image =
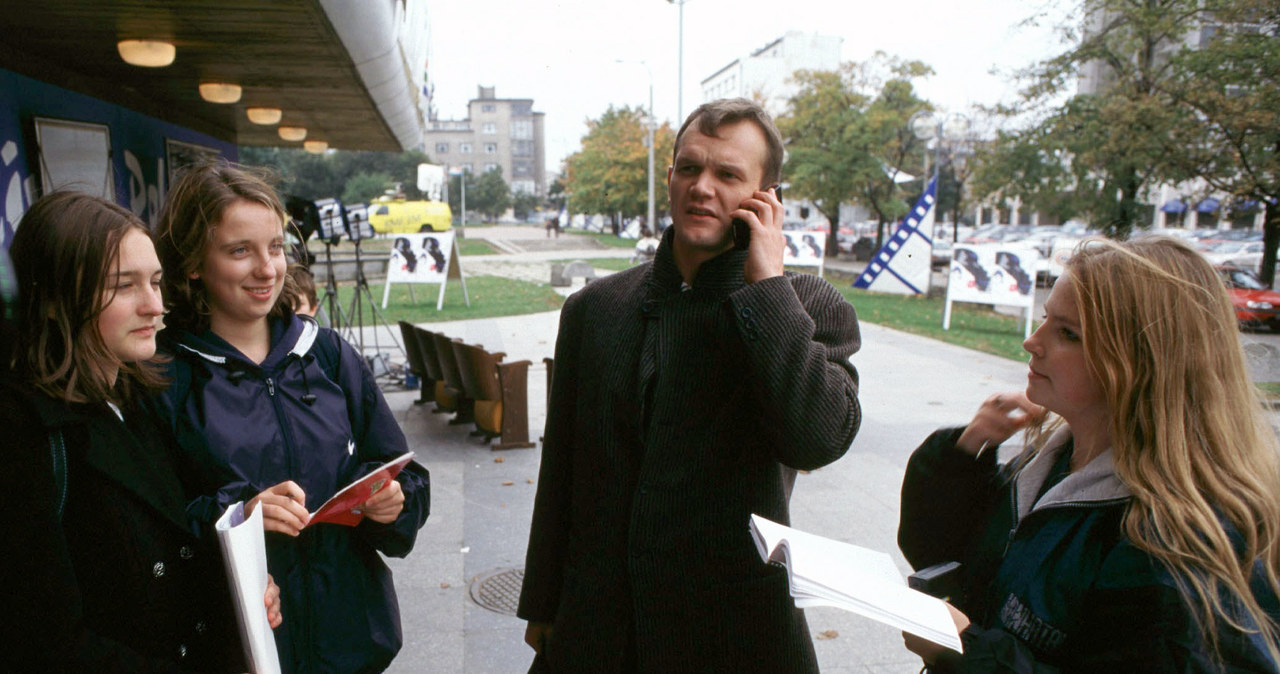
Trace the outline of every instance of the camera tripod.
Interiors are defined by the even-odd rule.
[[[370,312],[370,326],[373,332],[373,341],[374,356],[369,362],[376,379],[391,375],[389,363],[383,361],[380,368],[377,362],[382,354],[380,330],[385,329],[396,349],[402,357],[405,351],[372,296],[363,268],[361,253],[361,239],[355,239],[356,286],[345,316],[347,323],[339,332],[365,357],[365,326],[364,315],[366,305]]]
[[[344,311],[339,300],[331,253],[333,242],[329,239],[324,239],[326,276],[324,291],[318,302],[318,308],[325,312],[330,327],[341,334],[344,329],[350,325],[350,318]]]

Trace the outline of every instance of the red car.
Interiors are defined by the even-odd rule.
[[[1242,327],[1268,327],[1274,330],[1280,330],[1280,293],[1268,288],[1252,271],[1230,266],[1218,266],[1216,268],[1226,284],[1234,306],[1237,318]]]

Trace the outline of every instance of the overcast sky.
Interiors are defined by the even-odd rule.
[[[435,103],[441,119],[461,119],[480,85],[495,86],[498,98],[532,98],[535,110],[544,112],[549,176],[557,173],[564,158],[579,148],[587,119],[598,117],[610,104],[648,107],[649,75],[639,61],[645,61],[652,72],[656,117],[676,126],[679,7],[665,0],[448,0],[431,4],[432,49],[430,71],[435,84]],[[1047,2],[1043,0],[815,0],[686,0],[684,7],[684,115],[701,102],[701,81],[722,67],[793,30],[843,37],[842,60],[863,61],[878,50],[928,63],[937,73],[920,84],[920,94],[947,111],[962,111],[977,103],[989,104],[1012,97],[1015,89],[1006,77],[991,74],[992,68],[1015,69],[1064,49],[1047,18],[1037,28],[1019,25]]]

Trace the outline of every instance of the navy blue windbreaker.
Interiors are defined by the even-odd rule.
[[[173,385],[155,401],[159,416],[172,427],[176,439],[205,481],[199,497],[188,505],[188,512],[198,525],[209,526],[233,503],[247,501],[268,487],[291,479],[305,491],[307,511],[313,512],[339,489],[386,461],[407,452],[406,440],[361,356],[332,330],[318,327],[313,321],[292,316],[286,320],[272,319],[270,355],[257,365],[209,330],[197,336],[171,327],[160,334],[161,349],[172,356],[169,375]],[[382,671],[390,663],[403,642],[391,574],[377,553],[398,557],[407,555],[429,513],[429,478],[427,470],[413,461],[398,476],[406,498],[403,511],[394,523],[382,524],[367,519],[354,528],[322,523],[307,528],[296,538],[272,532],[266,534],[269,569],[282,592],[283,625],[274,630],[282,664],[286,673]]]

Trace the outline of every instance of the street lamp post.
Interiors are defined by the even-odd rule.
[[[683,122],[683,106],[682,102],[683,86],[683,9],[684,5],[687,0],[666,0],[671,4],[676,4],[679,8],[678,57],[678,73],[677,110],[676,123],[679,124]]]
[[[617,59],[617,63],[632,63],[644,66],[649,78],[649,101],[648,118],[646,122],[646,143],[648,150],[648,187],[647,218],[646,223],[652,232],[657,232],[655,221],[655,193],[654,189],[655,183],[655,156],[655,139],[656,117],[654,113],[653,92],[653,78],[651,70],[646,61],[628,61]]]
[[[927,142],[924,157],[924,174],[928,176],[928,141],[934,141],[934,163],[933,180],[939,179],[942,162],[941,148],[944,142],[959,143],[967,137],[970,124],[968,117],[959,113],[952,113],[948,115],[939,115],[931,111],[923,110],[914,114],[908,121],[908,125],[916,137]],[[953,242],[958,239],[958,222],[953,224]]]

